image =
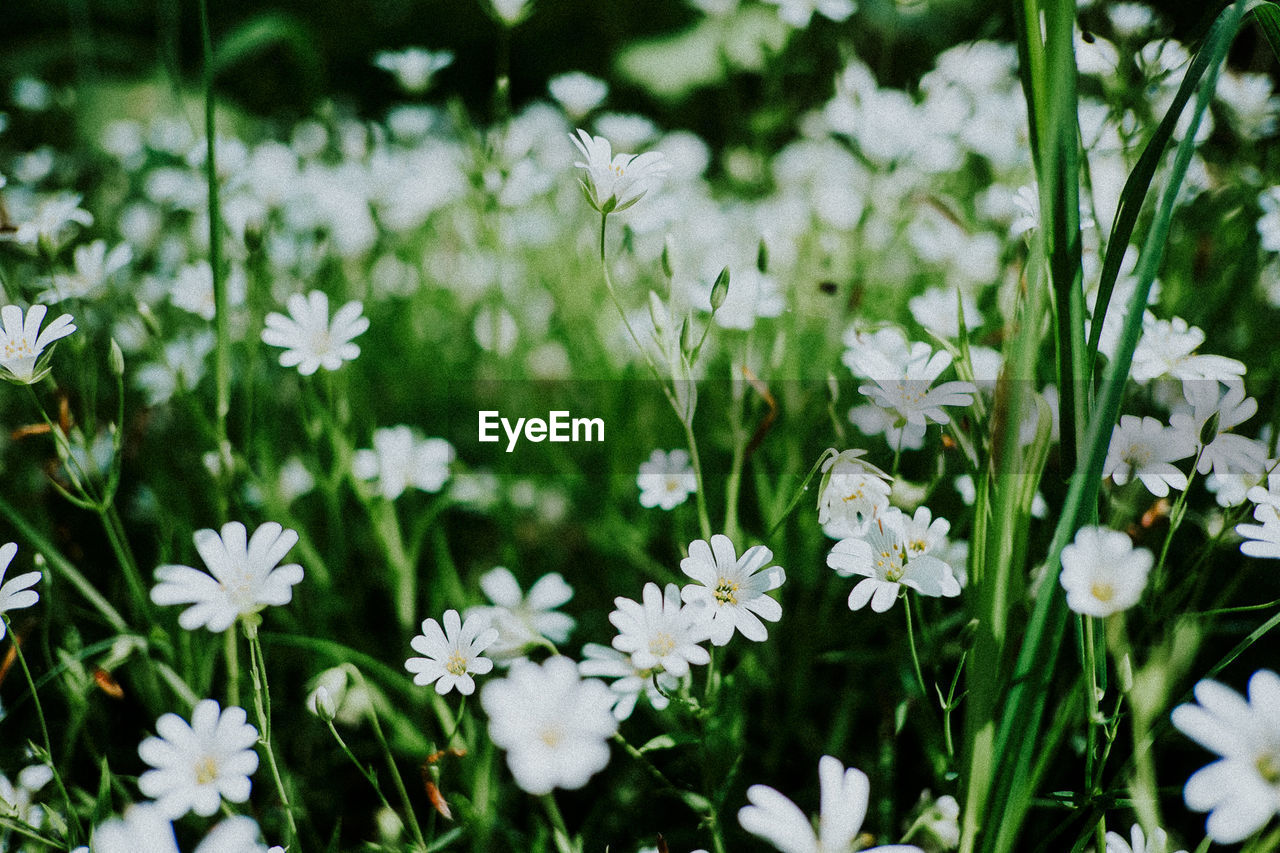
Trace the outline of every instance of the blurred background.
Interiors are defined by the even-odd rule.
[[[577,69],[612,81],[611,107],[648,114],[665,127],[691,129],[716,147],[747,142],[780,148],[794,131],[794,117],[829,97],[832,79],[850,50],[868,61],[883,85],[910,86],[943,49],[969,39],[1012,37],[1011,3],[994,0],[861,0],[858,15],[840,24],[815,15],[814,26],[790,35],[776,19],[759,18],[754,32],[738,35],[759,50],[785,53],[783,77],[767,79],[739,60],[730,87],[696,86],[697,69],[688,72],[695,85],[654,86],[642,69],[646,62],[670,65],[673,59],[697,66],[702,30],[718,23],[684,0],[537,0],[532,15],[513,31],[509,48],[513,104],[544,96],[550,76]],[[454,51],[457,60],[440,74],[432,92],[456,94],[477,119],[487,118],[499,52],[499,28],[479,2],[452,0],[221,0],[211,4],[211,27],[222,50],[238,44],[248,52],[218,77],[221,95],[244,110],[286,121],[310,114],[331,99],[364,116],[379,115],[399,97],[394,80],[370,61],[377,51],[415,46]],[[167,86],[192,85],[200,73],[200,36],[196,3],[169,0],[7,0],[0,54],[0,77],[11,81],[28,75],[75,90],[94,83],[118,84],[149,79]],[[1154,0],[1169,34],[1183,41],[1194,41],[1220,3]],[[763,87],[779,87],[787,94],[785,114],[775,104],[746,122],[737,120],[742,106],[768,102]],[[1267,71],[1266,56],[1253,60],[1257,39],[1247,32],[1236,48],[1236,64]],[[1096,0],[1081,12],[1085,26],[1109,4]]]

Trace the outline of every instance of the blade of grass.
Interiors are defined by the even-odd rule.
[[[1195,148],[1195,135],[1214,88],[1225,53],[1242,22],[1247,5],[1240,0],[1217,18],[1200,51],[1208,54],[1207,75],[1197,97],[1190,126],[1178,149],[1152,228],[1139,258],[1135,288],[1115,359],[1111,362],[1086,437],[1085,452],[1071,480],[1066,502],[1047,555],[1047,576],[1036,603],[1001,713],[995,741],[995,752],[999,766],[988,813],[999,834],[984,837],[981,849],[1006,853],[1013,849],[1034,792],[1028,789],[1029,761],[1038,738],[1067,615],[1064,593],[1058,581],[1059,561],[1062,548],[1095,509],[1102,468],[1141,329],[1143,310],[1163,254],[1178,196]]]

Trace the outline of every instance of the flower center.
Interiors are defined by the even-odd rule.
[[[1112,584],[1102,581],[1097,581],[1092,584],[1090,591],[1094,598],[1100,602],[1106,603],[1111,601],[1115,595],[1115,590]]]
[[[454,676],[461,676],[466,673],[468,662],[462,653],[455,649],[449,656],[445,664],[445,669]]]
[[[1139,469],[1147,467],[1151,463],[1154,456],[1153,449],[1148,445],[1143,445],[1139,444],[1130,446],[1124,456],[1124,461],[1133,467]]]
[[[564,738],[562,729],[557,725],[548,725],[540,731],[539,738],[548,748],[556,748],[563,742]]]
[[[678,492],[681,488],[681,481],[674,477],[669,477],[665,483],[665,489],[669,492]]]
[[[35,352],[29,341],[24,337],[7,339],[3,345],[4,360],[10,360],[34,357]]]
[[[659,631],[651,639],[649,645],[649,651],[656,656],[660,658],[664,657],[672,653],[676,646],[675,638],[669,633],[664,631]]]
[[[915,554],[923,554],[927,548],[927,543],[923,538],[918,538],[908,543],[908,549]]]
[[[329,330],[326,328],[314,332],[311,336],[310,343],[312,351],[318,354],[328,353],[332,348],[332,343]]]
[[[197,761],[195,765],[195,777],[197,785],[207,785],[212,783],[218,776],[218,767],[217,760],[214,756],[206,755]]]
[[[891,550],[882,550],[877,556],[875,561],[876,567],[886,581],[897,583],[905,573],[905,565],[899,552],[901,547],[895,544]]]
[[[1280,786],[1280,750],[1262,753],[1258,758],[1255,765],[1259,774],[1268,785],[1275,786]]]
[[[721,577],[718,581],[714,594],[717,603],[734,605],[738,604],[737,593],[740,587],[739,583]]]

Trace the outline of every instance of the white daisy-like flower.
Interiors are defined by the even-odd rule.
[[[1155,418],[1126,415],[1121,417],[1113,432],[1102,474],[1104,479],[1109,477],[1118,485],[1123,486],[1132,478],[1139,479],[1152,494],[1159,497],[1167,496],[1171,488],[1180,491],[1186,489],[1188,482],[1186,475],[1171,463],[1192,456],[1197,449],[1196,433],[1178,427],[1166,426]]]
[[[1247,556],[1261,558],[1280,559],[1280,515],[1275,504],[1269,503],[1261,503],[1254,509],[1254,518],[1261,524],[1238,524],[1234,530],[1244,539],[1240,546],[1241,552]]]
[[[788,798],[772,787],[758,784],[750,787],[747,792],[749,803],[738,812],[739,823],[746,831],[763,839],[783,853],[823,853],[850,850],[860,831],[869,805],[869,780],[865,773],[855,768],[846,768],[836,757],[826,755],[819,762],[820,800],[821,808],[817,831],[805,813]],[[891,845],[869,848],[865,853],[924,853],[918,847],[907,845]]]
[[[847,20],[857,9],[856,3],[851,0],[765,0],[778,7],[779,16],[784,22],[797,29],[803,29],[808,27],[815,12],[837,23]]]
[[[32,587],[41,580],[41,572],[37,571],[28,572],[6,581],[4,579],[8,569],[18,549],[17,544],[10,542],[0,547],[0,614],[33,606],[39,599],[39,595]],[[0,620],[0,640],[5,636],[6,630],[4,622]]]
[[[1145,588],[1155,558],[1148,549],[1135,548],[1126,533],[1101,527],[1085,526],[1078,531],[1073,542],[1065,546],[1061,553],[1062,572],[1059,579],[1067,594],[1067,605],[1074,611],[1088,616],[1105,617],[1129,608],[1138,602]]]
[[[555,610],[573,597],[573,590],[559,573],[550,573],[539,578],[525,595],[513,574],[506,567],[495,567],[480,578],[480,587],[494,605],[470,608],[465,615],[482,614],[499,633],[498,640],[489,648],[490,654],[499,663],[507,663],[523,654],[526,648],[545,639],[558,644],[566,641],[575,624],[573,617]]]
[[[320,367],[330,371],[338,369],[344,361],[351,361],[360,355],[360,347],[351,340],[368,329],[370,320],[362,315],[362,303],[355,301],[348,302],[338,310],[330,324],[328,296],[322,291],[314,290],[307,295],[292,294],[287,301],[289,316],[274,312],[266,316],[262,339],[265,344],[285,348],[278,360],[283,367],[296,366],[302,376],[314,374]]]
[[[75,332],[76,327],[70,314],[62,314],[41,331],[40,327],[48,310],[43,304],[32,305],[25,313],[18,306],[10,304],[0,307],[0,377],[21,384],[31,384],[43,378],[51,369],[49,355],[53,350],[46,350],[52,343]]]
[[[920,594],[935,597],[953,597],[960,594],[961,586],[950,566],[936,556],[917,552],[906,538],[903,513],[895,508],[891,508],[873,521],[862,537],[841,539],[827,556],[827,564],[843,577],[858,575],[864,577],[849,594],[848,603],[851,610],[858,610],[870,603],[872,611],[884,612],[892,607],[903,587],[914,589]]]
[[[548,89],[553,99],[563,108],[570,118],[577,120],[582,118],[599,106],[607,96],[609,88],[606,82],[590,75],[576,71],[555,76],[549,80]]]
[[[198,530],[194,535],[195,546],[207,568],[207,573],[185,565],[162,565],[155,570],[157,585],[151,590],[151,599],[156,605],[192,604],[178,616],[179,625],[188,631],[203,626],[214,632],[226,630],[241,616],[257,612],[266,606],[287,604],[292,599],[292,587],[303,579],[304,569],[298,564],[277,565],[298,540],[298,533],[275,522],[263,523],[248,540],[245,526],[239,522],[228,522],[221,527],[221,534],[211,529]]]
[[[258,768],[259,758],[253,747],[258,741],[258,730],[248,723],[245,709],[235,706],[222,709],[216,700],[206,698],[195,705],[190,724],[176,714],[168,713],[158,719],[156,725],[158,736],[145,739],[138,747],[139,756],[152,768],[138,778],[139,791],[154,800],[161,813],[172,821],[192,811],[206,817],[215,814],[222,800],[240,804],[248,800],[251,788],[250,777]]]
[[[75,225],[87,227],[95,221],[91,213],[79,207],[83,197],[77,194],[65,192],[45,199],[41,202],[33,218],[19,224],[14,239],[17,244],[29,247],[43,246],[55,253],[63,244]]]
[[[1264,827],[1280,809],[1280,676],[1269,670],[1259,670],[1250,678],[1248,700],[1222,683],[1202,679],[1195,687],[1196,704],[1183,704],[1172,711],[1172,723],[1189,738],[1222,757],[1194,773],[1187,781],[1183,794],[1188,808],[1209,814],[1205,830],[1210,839],[1220,844],[1236,844]]]
[[[353,475],[362,480],[377,480],[379,493],[387,500],[394,500],[410,487],[431,493],[439,492],[449,478],[450,466],[456,455],[452,444],[441,438],[420,438],[410,426],[400,425],[375,430],[372,441],[374,448],[356,450],[352,460]]]
[[[507,751],[507,762],[518,786],[532,795],[549,794],[554,788],[575,789],[583,787],[591,776],[603,769],[609,761],[608,739],[617,731],[618,722],[613,713],[614,695],[601,680],[581,678],[573,660],[555,655],[540,665],[524,660],[515,662],[508,677],[488,682],[481,690],[481,703],[489,719],[488,731],[492,742]]]
[[[819,522],[828,536],[838,539],[862,535],[877,516],[888,510],[891,487],[888,474],[861,458],[867,452],[858,448],[843,451],[824,462],[818,500]]]
[[[579,663],[579,672],[584,676],[616,679],[609,684],[609,688],[614,695],[613,715],[620,721],[627,719],[632,715],[640,695],[644,694],[653,708],[659,712],[669,706],[667,695],[679,689],[679,680],[665,671],[644,670],[635,666],[630,656],[622,653],[611,647],[588,642],[583,648],[584,660]]]
[[[54,274],[50,288],[36,297],[38,301],[49,302],[70,298],[91,299],[102,295],[110,278],[132,260],[132,247],[127,243],[123,243],[108,251],[106,241],[99,239],[87,245],[76,246],[73,253],[73,272]]]
[[[1107,831],[1106,836],[1106,846],[1105,853],[1168,853],[1168,835],[1162,828],[1157,827],[1148,840],[1140,824],[1134,824],[1131,829],[1130,840],[1126,841],[1123,836],[1113,831]],[[1176,853],[1187,853],[1183,850]]]
[[[959,336],[959,322],[960,308],[962,305],[966,330],[975,330],[983,324],[983,318],[973,297],[967,293],[959,294],[955,287],[938,286],[908,300],[908,308],[913,318],[924,328],[943,338],[954,339]]]
[[[708,651],[698,644],[708,638],[710,621],[699,605],[682,605],[680,591],[676,584],[668,584],[664,590],[652,581],[644,586],[641,603],[621,596],[614,599],[616,608],[608,617],[619,633],[612,641],[613,648],[631,655],[632,663],[640,670],[661,669],[680,679],[690,672],[690,664],[705,665],[711,660]]]
[[[53,780],[53,770],[46,764],[32,764],[18,772],[16,785],[5,775],[0,772],[0,807],[9,814],[31,826],[40,827],[44,817],[44,809],[33,801],[35,797],[43,787]]]
[[[709,638],[714,645],[726,646],[736,631],[751,641],[762,642],[767,639],[767,629],[761,621],[776,622],[781,618],[782,606],[766,593],[780,587],[785,581],[785,570],[779,566],[766,567],[773,557],[771,550],[762,545],[752,546],[738,558],[732,541],[726,536],[716,533],[710,541],[696,540],[690,544],[687,557],[681,561],[681,571],[698,583],[683,586],[680,596],[686,604],[702,609],[703,618],[709,619]]]
[[[957,381],[945,382],[933,388],[933,382],[951,363],[953,357],[946,351],[933,352],[927,343],[913,343],[907,361],[894,362],[873,353],[863,361],[872,383],[859,386],[859,392],[866,395],[876,404],[896,415],[898,421],[922,426],[931,421],[941,424],[950,423],[950,418],[943,407],[971,405],[977,389],[972,383]]]
[[[924,424],[902,423],[896,413],[886,410],[875,404],[865,403],[851,408],[848,413],[849,420],[858,430],[868,437],[883,434],[888,447],[895,450],[917,450],[923,446],[927,428]]]
[[[433,617],[422,622],[422,633],[411,640],[411,647],[424,657],[410,657],[405,664],[406,669],[414,674],[414,683],[423,687],[434,682],[437,693],[444,695],[456,687],[462,695],[471,695],[475,689],[473,675],[484,675],[492,670],[493,662],[482,653],[498,639],[498,631],[488,626],[488,620],[482,615],[471,614],[463,623],[457,610],[449,609],[443,615],[444,629]]]
[[[1268,449],[1264,442],[1228,432],[1257,413],[1257,400],[1247,397],[1242,379],[1231,379],[1221,383],[1217,380],[1182,382],[1183,391],[1188,407],[1175,412],[1171,417],[1171,423],[1196,438],[1197,443],[1206,439],[1196,470],[1203,475],[1212,472],[1220,477],[1239,473],[1257,474],[1264,470]],[[1205,429],[1216,414],[1216,429],[1211,436],[1204,435]]]
[[[647,460],[641,463],[637,477],[637,485],[641,491],[639,499],[641,506],[647,508],[659,507],[664,510],[670,510],[686,501],[689,495],[696,491],[696,480],[688,452],[681,448],[667,452],[656,448]]]
[[[575,136],[569,136],[585,160],[575,162],[575,166],[587,170],[587,176],[582,185],[592,206],[603,213],[619,212],[632,206],[647,192],[656,186],[671,168],[662,152],[652,151],[637,155],[624,154],[612,155],[610,142],[603,137],[591,135],[580,128]]]
[[[418,47],[411,47],[400,51],[384,51],[377,54],[374,59],[375,66],[394,75],[399,86],[407,93],[415,95],[424,93],[429,89],[436,74],[453,63],[455,55],[450,51],[431,51]]]
[[[1216,380],[1227,381],[1245,375],[1245,365],[1237,360],[1221,356],[1196,354],[1195,350],[1205,341],[1205,333],[1197,327],[1190,326],[1183,318],[1175,317],[1171,320],[1160,320],[1148,312],[1144,316],[1142,335],[1135,350],[1131,372],[1132,380],[1144,384],[1154,379],[1167,376],[1183,380]]]
[[[121,818],[114,818],[95,828],[89,849],[94,853],[179,853],[171,823],[160,808],[150,803],[132,805]],[[259,827],[254,819],[244,816],[233,816],[222,821],[213,828],[195,849],[195,853],[272,853],[267,847],[259,842]]]

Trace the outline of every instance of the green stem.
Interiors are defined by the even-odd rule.
[[[647,348],[642,345],[630,322],[613,286],[605,252],[607,221],[608,214],[601,213],[599,248],[600,260],[607,291],[621,318],[628,333],[636,347],[643,357],[653,377],[659,384],[681,423],[685,433],[696,484],[695,501],[699,516],[699,524],[703,539],[710,540],[712,534],[697,443],[692,430],[692,413],[685,412],[673,392],[659,372]]]
[[[909,646],[915,677],[922,696],[928,701],[928,691],[924,680],[917,650],[913,620],[911,612],[911,603],[909,593],[904,593],[904,608]]]
[[[578,853],[578,849],[568,831],[564,819],[552,794],[548,793],[539,798],[552,826],[554,842],[558,851],[562,853]]]
[[[696,487],[695,498],[702,538],[709,541],[712,535],[712,530],[708,512],[702,470],[697,442],[690,422],[684,418],[680,418],[684,430],[690,454],[690,459],[694,474]]]
[[[379,721],[376,709],[371,705],[369,711],[369,717],[376,737],[382,750],[383,754],[398,795],[401,801],[411,831],[421,850],[426,850],[427,846],[410,799]]]
[[[355,756],[337,730],[332,720],[326,720],[326,725],[345,754],[374,789],[384,808],[391,812],[395,811],[390,804],[378,784],[376,774],[365,767]]]
[[[215,363],[216,402],[215,409],[215,450],[221,455],[227,440],[227,419],[230,408],[230,335],[228,294],[222,266],[222,228],[216,158],[215,102],[213,88],[215,72],[213,43],[208,10],[208,0],[198,0],[202,49],[206,146],[207,205],[209,222],[210,263],[215,311],[215,332],[216,336]],[[226,480],[228,473],[220,465],[218,478],[220,483],[219,499],[224,517],[226,513]]]
[[[240,670],[238,648],[235,627],[233,626],[224,632],[224,650],[227,675],[227,687],[228,705],[235,706],[240,706]]]
[[[12,625],[7,615],[0,614],[7,633],[10,637],[13,649],[24,675],[31,695],[43,738],[45,757],[63,800],[67,818],[71,822],[73,847],[83,836],[83,830],[73,806],[69,793],[53,760],[53,755],[48,727],[36,686],[17,637],[13,633]]]
[[[265,751],[276,789],[285,811],[290,837],[289,850],[300,853],[301,845],[297,825],[275,755],[271,739],[271,714],[270,695],[261,643],[256,624],[246,620],[242,623],[249,642],[250,654],[250,669],[254,695],[254,706],[260,730],[259,740]]]

